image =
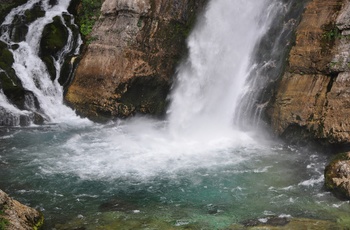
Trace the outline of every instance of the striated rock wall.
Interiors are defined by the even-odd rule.
[[[197,13],[205,6],[206,0],[105,0],[101,9],[101,15],[94,27],[91,36],[91,42],[88,46],[77,69],[74,80],[69,88],[65,98],[79,113],[90,118],[100,120],[104,118],[127,117],[137,113],[160,115],[164,113],[166,106],[166,98],[170,89],[177,64],[186,53],[186,47],[185,40],[194,23]]]
[[[274,132],[293,143],[302,141],[319,140],[332,144],[350,144],[350,39],[349,35],[350,21],[350,3],[346,0],[311,0],[307,6],[300,24],[297,29],[296,42],[290,53],[288,67],[277,88],[277,93],[269,114]]]

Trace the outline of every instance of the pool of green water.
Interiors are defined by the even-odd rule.
[[[21,202],[41,210],[45,216],[45,229],[227,229],[231,226],[250,220],[272,217],[305,218],[327,220],[345,225],[350,208],[349,203],[337,199],[323,188],[323,169],[329,160],[329,156],[315,152],[301,151],[289,146],[271,142],[259,143],[237,136],[240,141],[229,141],[230,138],[210,143],[202,143],[190,138],[171,139],[163,132],[164,124],[154,123],[151,129],[144,127],[136,131],[129,125],[112,124],[108,125],[88,125],[79,127],[56,125],[26,128],[1,128],[0,137],[0,188]]]

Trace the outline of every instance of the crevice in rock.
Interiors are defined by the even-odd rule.
[[[336,73],[332,74],[329,75],[330,79],[330,80],[327,86],[326,96],[327,98],[327,94],[330,92],[331,92],[333,85],[336,80],[338,76],[338,74]]]

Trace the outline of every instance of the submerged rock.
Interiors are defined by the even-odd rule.
[[[333,161],[326,167],[325,172],[325,187],[335,193],[338,197],[343,198],[350,199],[350,152],[348,152],[337,155]]]
[[[328,230],[330,229],[335,230],[348,229],[343,226],[334,222],[325,220],[321,220],[301,218],[270,217],[268,218],[263,218],[258,220],[254,220],[246,221],[240,225],[234,224],[226,230],[259,230],[263,229],[270,230],[297,230],[301,229],[316,230]]]
[[[0,189],[0,229],[15,230],[34,230],[38,229],[42,226],[44,219],[43,215],[41,213],[34,209],[24,205],[15,200],[11,198],[4,192]]]

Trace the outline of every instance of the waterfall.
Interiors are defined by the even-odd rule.
[[[7,104],[7,100],[3,100],[0,106],[14,117],[24,116],[23,114],[33,112],[42,116],[49,122],[55,122],[66,121],[72,119],[77,120],[75,112],[63,104],[63,88],[59,81],[61,69],[68,54],[72,56],[78,55],[81,43],[80,37],[76,40],[73,35],[72,29],[74,29],[70,24],[75,26],[75,29],[78,29],[74,24],[72,15],[66,12],[71,0],[61,0],[52,6],[52,1],[30,0],[25,4],[13,9],[7,16],[1,26],[1,35],[0,40],[6,44],[13,55],[14,61],[12,66],[23,87],[26,92],[31,92],[30,96],[26,96],[23,111],[16,109],[5,109],[9,107],[2,104]],[[65,46],[55,54],[51,54],[47,59],[49,63],[53,63],[51,68],[39,57],[43,52],[40,47],[45,27],[54,21],[55,19],[64,26],[67,33],[67,38]],[[28,14],[35,10],[43,13],[31,22]],[[24,22],[24,27],[17,28],[14,26],[18,20],[29,20]],[[51,76],[49,72],[49,68],[55,69]],[[21,38],[16,35],[21,33],[25,35]],[[19,125],[15,120],[12,125]]]
[[[274,60],[257,60],[254,56],[261,40],[270,28],[273,20],[279,14],[285,14],[291,4],[284,3],[278,0],[244,0],[218,0],[209,2],[207,10],[188,39],[189,57],[178,67],[176,82],[169,98],[171,102],[167,119],[170,131],[174,136],[192,132],[201,133],[210,133],[214,135],[232,131],[232,126],[243,122],[245,117],[249,117],[248,113],[256,114],[253,119],[259,119],[263,107],[267,103],[263,102],[257,106],[253,103],[262,91],[254,89],[265,84],[267,80],[262,84],[259,80],[265,67],[274,65]],[[50,0],[30,0],[25,4],[13,9],[0,27],[1,31],[0,41],[6,43],[14,58],[13,68],[25,91],[25,101],[22,108],[18,108],[14,105],[8,105],[10,100],[2,100],[0,104],[1,111],[13,120],[13,124],[18,125],[21,117],[27,120],[35,114],[39,114],[51,122],[60,122],[72,119],[77,120],[75,113],[63,103],[63,86],[68,80],[60,80],[61,70],[68,56],[78,55],[82,41],[79,35],[77,41],[70,25],[74,25],[73,16],[66,12],[71,0],[62,0],[53,5]],[[49,58],[54,71],[43,61],[40,41],[42,40],[45,27],[56,20],[63,24],[67,32],[67,38],[66,45]],[[24,32],[13,26],[19,20],[26,19],[28,11],[32,10],[37,6],[45,13],[34,20],[27,22]],[[14,34],[24,34],[22,39]],[[6,98],[5,93],[1,92],[1,97]],[[286,31],[290,32],[290,28],[286,26]],[[0,68],[0,74],[5,71]],[[12,122],[7,121],[6,125]]]
[[[177,81],[170,99],[172,103],[168,112],[170,128],[173,133],[184,133],[196,131],[200,133],[206,132],[215,135],[219,132],[232,128],[235,112],[241,96],[244,91],[246,80],[253,68],[253,52],[259,42],[271,25],[272,20],[283,5],[279,1],[255,0],[218,0],[210,2],[208,9],[199,25],[192,33],[188,39],[189,53],[188,59],[178,68]]]
[[[235,112],[235,122],[245,129],[248,129],[260,127],[266,130],[266,122],[268,119],[265,112],[268,107],[270,102],[273,98],[273,90],[274,86],[283,73],[286,64],[289,51],[293,43],[293,34],[300,20],[307,1],[303,0],[292,0],[288,1],[280,1],[275,9],[273,22],[259,42],[253,54],[253,60],[250,66],[249,75],[246,80],[245,85]]]

